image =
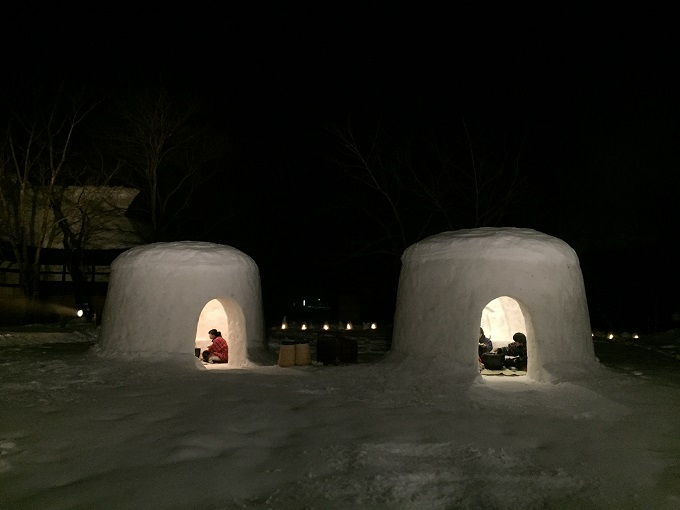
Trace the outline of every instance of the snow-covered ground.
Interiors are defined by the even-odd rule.
[[[372,354],[356,365],[281,368],[275,365],[233,370],[200,370],[166,361],[112,359],[98,354],[97,329],[79,328],[53,331],[37,327],[12,332],[0,331],[0,509],[231,509],[355,509],[543,508],[570,509],[680,509],[680,362],[674,357],[680,338],[678,331],[657,337],[654,347],[639,348],[646,340],[611,341],[596,336],[596,352],[605,368],[583,380],[553,384],[535,383],[525,377],[489,377],[470,386],[460,386],[441,368],[415,371]]]

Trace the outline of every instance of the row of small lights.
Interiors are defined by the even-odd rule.
[[[350,330],[354,328],[351,322],[347,322],[345,329]],[[369,328],[373,330],[377,329],[377,324],[372,322]],[[330,329],[328,322],[325,322],[323,326],[324,331]],[[606,337],[611,340],[615,338],[614,334],[610,332]],[[301,330],[307,330],[308,328],[307,323],[302,323]],[[283,322],[281,326],[282,330],[288,329],[287,323]],[[639,339],[639,334],[634,334],[631,338]],[[594,333],[591,333],[591,336],[594,337]]]
[[[347,322],[345,329],[348,330],[352,330],[353,326],[351,322]],[[329,330],[330,328],[329,324],[326,321],[323,326],[323,330]],[[615,336],[612,332],[607,335],[607,339],[611,340],[615,338]],[[373,330],[377,329],[377,324],[372,322],[369,328]],[[282,323],[281,328],[283,330],[289,329],[286,323]],[[302,323],[301,330],[307,330],[308,328],[306,323]],[[631,338],[639,339],[639,334],[634,334]],[[591,336],[594,337],[594,333],[591,333]]]
[[[610,332],[607,336],[608,339],[611,340],[615,338],[615,336],[614,334]],[[638,334],[634,334],[633,336],[632,334],[632,338],[637,339],[639,339],[639,335]],[[595,336],[594,333],[591,333],[592,338],[593,337]]]
[[[347,322],[345,329],[348,330],[352,330],[353,326],[351,322]],[[329,324],[326,321],[323,326],[324,331],[325,330],[329,330],[330,328]],[[370,329],[374,330],[378,328],[376,323],[371,323],[370,328]],[[301,330],[307,330],[308,328],[306,323],[302,323],[301,328]],[[288,327],[286,323],[282,323],[281,328],[283,330],[288,329]]]
[[[347,322],[345,329],[348,330],[352,330],[353,326],[351,322]],[[615,338],[615,336],[612,332],[607,335],[607,339],[611,340]],[[377,329],[377,324],[372,322],[369,328],[373,330]],[[331,328],[327,322],[323,326],[323,330],[328,330]],[[308,328],[306,323],[302,323],[301,330],[307,330]],[[282,323],[281,328],[283,330],[288,329],[287,323]],[[631,338],[639,339],[639,334],[634,334]],[[594,333],[591,333],[591,336],[594,337]]]

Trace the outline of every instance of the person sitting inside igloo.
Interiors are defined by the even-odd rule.
[[[209,338],[213,341],[202,354],[203,361],[211,363],[228,363],[228,345],[226,341],[222,336],[221,332],[215,329],[212,329],[208,332]]]
[[[505,347],[497,348],[496,353],[505,355],[505,365],[508,367],[515,368],[519,370],[526,370],[528,361],[527,350],[527,338],[522,332],[516,332],[513,336],[513,341]]]
[[[480,357],[484,354],[493,351],[493,344],[490,338],[486,338],[483,328],[480,327],[480,334],[478,342],[479,342],[478,353]]]

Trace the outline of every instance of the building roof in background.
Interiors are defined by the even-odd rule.
[[[82,235],[84,249],[93,250],[122,249],[144,244],[149,227],[143,223],[126,216],[127,211],[135,197],[139,194],[139,190],[120,186],[69,186],[64,189],[62,201],[62,211],[66,220],[76,235]],[[63,233],[57,222],[53,211],[48,206],[48,201],[42,188],[37,187],[28,193],[29,198],[25,206],[25,227],[37,231],[44,214],[47,218],[48,234],[41,243],[37,234],[33,234],[33,246],[41,244],[43,248],[63,249]]]

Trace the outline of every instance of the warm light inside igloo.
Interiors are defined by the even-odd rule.
[[[213,299],[205,305],[200,314],[197,327],[196,334],[195,347],[203,351],[211,344],[211,340],[208,335],[208,331],[212,329],[216,329],[221,332],[223,337],[229,342],[229,322],[226,310],[222,303],[217,299]]]
[[[218,367],[227,368],[242,360],[246,349],[246,323],[242,307],[233,297],[211,299],[203,308],[199,316],[196,330],[195,345],[202,353],[212,342],[207,333],[212,329],[217,329],[227,342],[229,351],[229,363],[212,365],[206,367]]]
[[[504,347],[513,341],[512,336],[517,332],[527,334],[527,329],[524,315],[518,302],[514,299],[508,296],[500,296],[487,304],[483,310],[481,320],[481,326],[484,331],[486,337],[491,339],[494,350],[500,347]]]

